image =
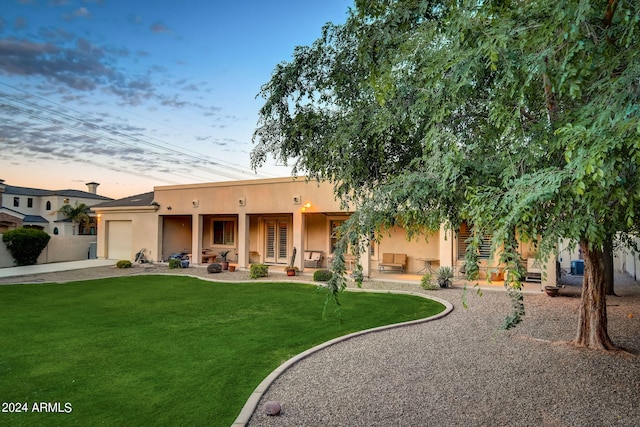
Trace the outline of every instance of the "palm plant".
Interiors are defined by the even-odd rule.
[[[76,224],[78,223],[85,224],[90,222],[90,218],[87,212],[90,209],[83,203],[78,204],[76,201],[75,208],[68,204],[64,204],[57,212],[62,214],[68,219],[72,222],[73,235],[77,234],[76,233]]]

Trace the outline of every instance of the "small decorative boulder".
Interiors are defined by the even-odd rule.
[[[274,415],[279,415],[281,411],[281,406],[278,402],[272,401],[268,401],[264,404],[263,408],[263,412],[267,415],[276,416]]]
[[[217,263],[212,263],[207,266],[207,272],[210,273],[219,273],[222,271],[222,267],[221,264]]]

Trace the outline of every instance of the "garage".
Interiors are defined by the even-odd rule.
[[[107,258],[117,260],[130,260],[133,258],[132,243],[132,221],[107,221]]]

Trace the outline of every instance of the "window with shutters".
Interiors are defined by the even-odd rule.
[[[280,222],[278,225],[278,236],[279,242],[278,249],[279,253],[278,255],[279,259],[287,259],[288,243],[288,228],[287,223]]]
[[[461,260],[465,258],[465,254],[469,243],[468,241],[471,236],[471,227],[465,222],[463,222],[460,227],[458,231],[458,238],[457,242],[458,252],[458,259]],[[489,259],[491,254],[491,242],[492,236],[488,235],[489,236],[482,236],[482,237],[478,251],[478,259]]]
[[[275,261],[276,239],[276,224],[272,222],[268,222],[266,225],[266,259]]]
[[[290,223],[288,219],[272,218],[274,219],[266,219],[264,223],[265,237],[265,262],[280,264],[284,264],[288,263],[289,249],[289,233]]]

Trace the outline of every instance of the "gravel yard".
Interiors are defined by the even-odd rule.
[[[580,289],[579,280],[568,280],[557,298],[540,294],[525,295],[526,314],[524,323],[509,331],[498,329],[511,303],[502,291],[484,291],[480,297],[471,289],[467,290],[468,309],[462,306],[463,291],[459,288],[430,291],[422,291],[417,283],[365,282],[364,288],[409,290],[436,296],[452,303],[456,307],[451,314],[437,321],[387,330],[349,339],[315,353],[284,372],[268,389],[248,425],[255,426],[573,426],[640,426],[640,286],[625,276],[616,276],[616,291],[619,296],[608,298],[609,334],[615,343],[629,352],[612,354],[575,348],[564,343],[575,336]],[[138,266],[131,269],[105,267],[0,279],[0,284],[80,280],[122,275],[179,273],[221,280],[249,280],[247,272],[208,274],[204,268],[170,270],[163,266]],[[263,403],[270,400],[282,403],[282,413],[278,416],[265,416],[261,410]],[[285,275],[274,274],[268,280],[290,280]],[[309,280],[310,276],[295,276],[294,280]]]

